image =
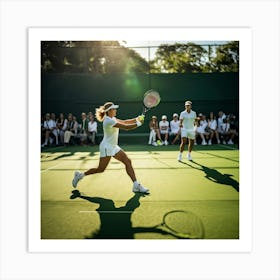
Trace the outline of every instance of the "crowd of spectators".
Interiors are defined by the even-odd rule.
[[[97,123],[94,118],[94,115],[91,111],[87,114],[82,112],[80,121],[78,122],[76,117],[71,113],[68,114],[67,119],[62,112],[57,119],[55,113],[46,113],[44,117],[42,117],[41,124],[41,147],[50,146],[66,146],[71,144],[90,145],[96,145]]]
[[[208,119],[205,114],[199,113],[195,123],[195,129],[196,135],[194,144],[208,145],[217,144],[235,144],[238,140],[238,120],[234,114],[230,114],[226,115],[223,111],[219,111],[217,118],[212,111],[210,113]],[[159,146],[171,144],[173,145],[180,142],[180,129],[179,125],[180,123],[178,114],[174,113],[170,122],[167,120],[167,116],[164,114],[159,122],[156,116],[152,116],[152,117],[149,123],[150,132],[148,144],[156,146],[161,145]]]
[[[41,147],[50,146],[84,145],[94,145],[98,142],[96,141],[97,129],[97,123],[92,112],[87,113],[82,112],[78,122],[78,119],[71,113],[69,113],[66,118],[64,114],[60,113],[58,119],[54,113],[46,113],[41,120]],[[223,111],[220,111],[216,117],[213,112],[210,112],[208,119],[205,114],[199,113],[195,123],[195,130],[196,134],[195,141],[195,145],[229,144],[237,143],[238,139],[238,121],[235,115],[231,114],[226,115]],[[153,115],[149,123],[149,137],[148,144],[156,146],[179,144],[181,140],[179,115],[174,113],[171,121],[168,121],[168,117],[165,115],[162,116],[160,121],[158,121],[157,117]]]

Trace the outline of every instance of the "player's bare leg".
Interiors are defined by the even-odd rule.
[[[191,155],[191,154],[193,147],[194,143],[194,139],[189,139],[188,151],[188,155],[187,156],[188,160],[192,160]]]
[[[182,154],[185,148],[186,142],[187,144],[187,139],[186,137],[182,137],[181,140],[180,148],[180,152],[178,156],[178,161],[181,161],[182,159]]]
[[[77,170],[74,174],[74,177],[72,181],[72,185],[75,189],[77,186],[78,182],[84,178],[84,176],[91,175],[96,173],[100,173],[104,172],[104,171],[109,163],[111,158],[112,157],[109,156],[105,157],[101,157],[99,160],[99,164],[97,168],[92,168],[83,173],[78,171]]]
[[[132,191],[135,192],[145,193],[149,193],[149,190],[140,184],[136,179],[135,173],[130,159],[128,157],[126,153],[122,150],[120,150],[114,157],[125,165],[126,171],[129,176],[133,182],[133,186]]]
[[[131,161],[123,150],[121,150],[113,157],[115,158],[119,161],[123,163],[125,165],[126,171],[130,178],[131,178],[132,182],[135,182],[136,180],[136,178],[134,170],[132,166],[132,165]]]
[[[104,172],[104,171],[108,165],[110,161],[111,157],[109,156],[105,156],[107,157],[101,157],[99,160],[99,164],[97,168],[92,168],[88,170],[84,173],[86,175],[84,176],[91,175],[96,173],[100,173]]]
[[[184,136],[181,140],[180,149],[180,153],[183,153],[185,146],[187,142],[187,138],[185,137]]]

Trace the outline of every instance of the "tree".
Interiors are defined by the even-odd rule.
[[[156,73],[162,72],[167,73],[180,73],[201,72],[201,68],[205,63],[205,56],[208,52],[202,47],[193,43],[181,44],[177,43],[173,45],[168,45],[164,44],[159,46],[156,52],[156,57],[151,63],[151,72]]]
[[[132,72],[141,72],[148,73],[149,67],[148,62],[133,50],[120,46],[119,41],[43,41],[41,44],[41,68],[43,72],[57,72],[62,73],[66,72],[75,73],[102,73],[100,74],[123,72],[121,73]]]
[[[215,52],[214,55],[210,55],[210,59],[209,60],[203,68],[203,72],[238,72],[239,70],[239,42],[237,41],[233,41],[223,45],[219,46],[215,48]]]
[[[170,73],[211,72],[239,72],[239,45],[238,41],[232,41],[227,44],[218,46],[213,45],[205,46],[201,46],[193,43],[168,45],[160,45],[157,51],[155,59],[150,63],[151,73]]]

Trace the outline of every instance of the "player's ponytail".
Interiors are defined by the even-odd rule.
[[[102,122],[104,120],[105,116],[106,115],[104,106],[100,106],[99,108],[96,108],[96,114],[95,112],[96,119],[100,122]]]
[[[112,102],[108,102],[106,103],[102,106],[100,106],[100,107],[96,109],[96,114],[95,112],[96,119],[100,122],[102,122],[104,119],[106,115],[108,110],[113,104]]]

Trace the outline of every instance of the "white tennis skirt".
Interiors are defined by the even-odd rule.
[[[122,149],[117,145],[110,145],[106,143],[101,142],[99,146],[100,153],[100,157],[113,156],[114,156]]]

